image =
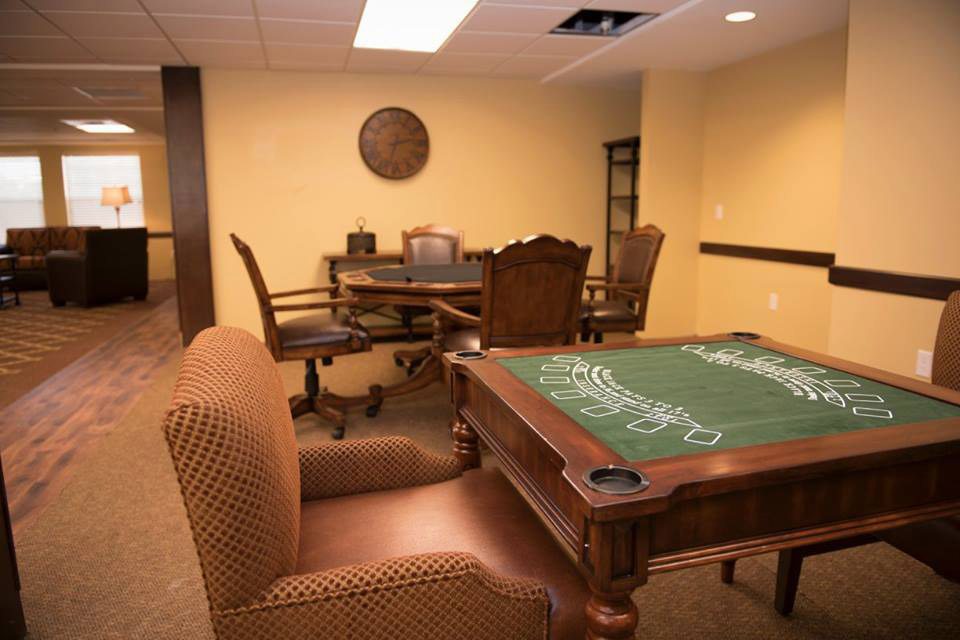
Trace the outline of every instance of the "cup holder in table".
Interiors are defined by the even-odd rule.
[[[625,495],[639,492],[645,490],[650,484],[649,479],[640,471],[627,467],[615,465],[607,465],[589,469],[584,473],[583,480],[589,488],[602,493],[616,495]]]

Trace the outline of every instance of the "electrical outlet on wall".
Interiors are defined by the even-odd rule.
[[[722,220],[724,216],[724,208],[722,204],[716,204],[715,206],[714,215],[716,220]]]
[[[778,310],[779,301],[779,297],[777,293],[773,292],[769,293],[768,306],[769,310],[774,311]]]
[[[916,375],[929,378],[932,372],[932,352],[921,349],[917,351],[916,364]]]

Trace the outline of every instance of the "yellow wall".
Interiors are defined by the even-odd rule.
[[[701,241],[829,252],[834,250],[842,169],[846,28],[830,32],[709,72],[705,102],[702,198],[700,221]],[[821,352],[827,350],[830,316],[830,290],[826,269],[703,254],[699,261],[698,331],[705,334],[734,330],[750,330]],[[779,294],[778,311],[768,309],[769,293]],[[723,207],[723,219],[715,218],[717,204]]]
[[[144,218],[146,226],[150,232],[171,231],[171,210],[168,183],[168,173],[165,149],[163,145],[113,146],[51,146],[25,147],[7,146],[0,148],[0,153],[23,154],[27,153],[39,155],[41,165],[45,221],[48,226],[68,225],[68,218],[61,161],[62,155],[103,155],[127,153],[138,153],[140,157],[144,207]],[[171,238],[154,238],[149,240],[149,276],[151,280],[173,279],[174,275],[173,246]]]
[[[640,92],[550,86],[516,80],[348,74],[203,70],[202,80],[211,244],[217,322],[261,332],[254,296],[240,260],[227,236],[233,231],[251,245],[271,291],[327,283],[322,252],[343,252],[356,216],[364,215],[380,249],[400,249],[400,230],[432,221],[464,229],[467,247],[496,246],[531,233],[546,232],[594,246],[591,272],[601,272],[603,263],[606,168],[603,141],[638,134],[640,126]],[[375,175],[362,163],[357,146],[358,129],[372,112],[387,105],[409,108],[423,120],[430,136],[430,157],[423,171],[411,178],[394,182]]]
[[[704,74],[687,72],[652,70],[645,73],[643,79],[643,104],[641,142],[639,224],[654,223],[664,231],[665,237],[652,286],[644,337],[685,335],[695,333],[697,294],[697,262],[699,247],[699,220],[703,118]]]
[[[956,251],[960,230],[960,181],[957,168],[960,145],[960,4],[954,0],[922,0],[911,3],[908,11],[892,0],[851,0],[847,74],[845,148],[841,207],[838,221],[837,262],[841,265],[960,278],[960,252]],[[834,287],[830,331],[830,351],[836,355],[906,374],[913,374],[917,348],[931,350],[942,302]]]

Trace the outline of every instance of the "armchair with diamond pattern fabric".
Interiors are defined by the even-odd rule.
[[[335,442],[298,449],[280,375],[271,355],[257,339],[242,329],[215,326],[200,333],[185,353],[164,428],[199,557],[215,633],[220,640],[430,638],[434,640],[583,638],[582,608],[589,595],[582,579],[499,470],[461,471],[454,457],[428,453],[406,438],[393,437]]]

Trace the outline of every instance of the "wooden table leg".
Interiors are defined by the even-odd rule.
[[[587,624],[587,640],[620,640],[633,639],[638,621],[638,611],[631,598],[631,592],[611,593],[604,593],[594,590],[585,607],[585,613]]]
[[[464,471],[481,467],[481,459],[479,445],[479,436],[469,423],[462,419],[459,415],[455,415],[451,430],[452,437],[454,442],[453,449],[454,456],[459,460]]]
[[[728,584],[732,583],[734,579],[736,560],[724,560],[721,564],[721,582]]]

